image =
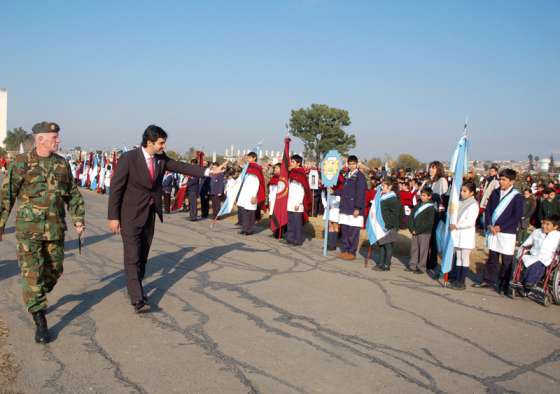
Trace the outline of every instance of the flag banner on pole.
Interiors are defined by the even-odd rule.
[[[445,221],[440,221],[436,230],[436,238],[438,250],[441,254],[442,260],[442,265],[441,274],[447,274],[451,271],[454,252],[454,245],[449,225],[457,223],[459,209],[460,193],[462,186],[463,178],[467,171],[468,167],[468,141],[465,133],[458,143],[451,161],[450,168],[453,173],[453,180],[450,188],[449,197],[449,203]]]
[[[378,186],[376,190],[376,194],[371,206],[366,224],[366,231],[370,245],[373,245],[386,236],[390,232],[386,229],[381,210],[381,202],[391,198],[397,198],[396,194],[392,191],[383,195],[381,186]]]
[[[216,217],[220,217],[227,214],[231,213],[233,207],[236,203],[242,186],[246,176],[249,163],[247,162],[243,167],[240,176],[236,180],[234,185],[229,189],[228,188],[226,199],[220,209]],[[260,152],[262,143],[258,143],[251,151],[256,153],[258,158]]]
[[[270,215],[270,227],[273,232],[288,224],[287,202],[288,204],[288,188],[289,166],[290,157],[289,152],[291,139],[287,137],[284,140],[284,150],[281,163],[280,164],[280,173],[277,188],[273,212]]]
[[[92,177],[90,185],[90,190],[95,190],[97,189],[98,175],[98,155],[96,154],[94,158],[93,166],[93,170]]]

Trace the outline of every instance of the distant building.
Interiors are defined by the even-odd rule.
[[[4,141],[7,135],[7,105],[8,93],[6,89],[0,88],[0,147],[4,147]]]
[[[549,172],[551,160],[548,158],[542,158],[540,161],[540,171],[543,172]]]

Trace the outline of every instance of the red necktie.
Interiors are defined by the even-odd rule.
[[[149,163],[148,167],[150,178],[153,183],[155,176],[154,158],[153,157],[149,157],[148,159],[148,163]]]

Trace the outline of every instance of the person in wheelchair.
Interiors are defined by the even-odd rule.
[[[520,294],[525,296],[537,285],[544,275],[547,267],[551,264],[560,242],[560,231],[558,231],[560,223],[560,216],[555,214],[548,216],[543,219],[541,228],[534,230],[524,243],[523,243],[519,253],[521,254],[523,248],[527,249],[530,247],[529,253],[523,255],[522,259],[523,265],[522,282],[524,289]]]

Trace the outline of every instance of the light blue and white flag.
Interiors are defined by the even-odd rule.
[[[234,185],[229,189],[228,188],[226,199],[222,205],[221,208],[216,217],[220,217],[228,214],[232,211],[233,207],[236,203],[244,181],[246,176],[247,168],[248,170],[249,163],[247,162],[243,167],[240,176],[236,180]],[[251,151],[256,153],[258,158],[260,155],[262,142],[259,142]]]
[[[93,168],[92,178],[90,181],[90,188],[91,190],[95,190],[97,189],[98,179],[98,155],[96,154],[94,155]]]
[[[374,200],[370,209],[367,221],[366,228],[368,239],[371,245],[373,245],[388,234],[382,214],[381,207],[381,202],[390,198],[397,198],[396,194],[392,191],[383,195],[381,186],[378,186],[376,192]]]
[[[465,133],[459,141],[451,161],[450,168],[453,172],[453,180],[450,188],[448,209],[445,221],[440,221],[436,231],[436,238],[438,246],[438,250],[441,254],[442,258],[442,274],[446,274],[451,270],[454,252],[454,245],[451,234],[450,228],[450,224],[456,224],[459,210],[460,194],[463,182],[463,178],[467,171],[468,167],[468,142],[466,134],[466,124],[465,127]]]

